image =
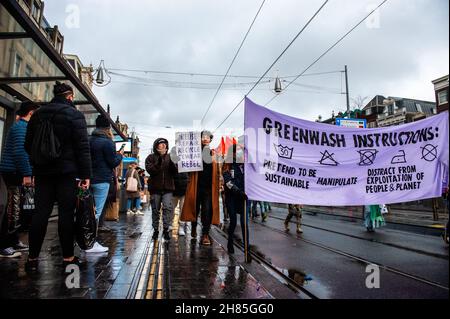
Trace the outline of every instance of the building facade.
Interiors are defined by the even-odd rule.
[[[362,118],[366,119],[368,128],[392,126],[413,122],[433,115],[437,113],[436,108],[436,103],[432,102],[399,97],[385,97],[381,95],[376,95],[363,109]]]
[[[5,0],[0,2],[0,150],[2,149],[5,135],[9,127],[14,123],[16,111],[22,101],[32,101],[41,105],[50,102],[53,97],[53,87],[56,81],[66,82],[74,88],[76,100],[74,105],[85,114],[90,133],[95,126],[95,119],[100,114],[108,115],[99,103],[92,91],[93,78],[92,73],[92,66],[84,67],[76,55],[63,55],[64,38],[56,25],[52,27],[44,16],[44,3],[39,0]],[[125,137],[110,119],[114,131],[124,140]]]
[[[31,38],[19,36],[15,38],[5,38],[0,39],[0,79],[5,79],[29,77],[49,77],[62,75],[56,67]],[[30,100],[38,102],[51,101],[53,84],[49,82],[29,82],[23,83],[12,81],[2,81],[0,84],[0,153],[2,148],[6,133],[9,127],[13,124],[15,117],[15,111],[22,100]],[[59,53],[62,53],[64,38],[58,30],[58,26],[51,27],[43,15],[44,3],[39,0],[17,0],[17,2],[26,13],[32,22]],[[23,32],[22,28],[1,4],[0,7],[0,33],[12,33],[19,34]]]
[[[440,113],[446,111],[448,111],[449,107],[448,107],[449,85],[449,75],[447,75],[433,81],[432,82],[434,86],[435,94],[436,98],[437,112]]]

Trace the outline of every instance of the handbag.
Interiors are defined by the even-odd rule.
[[[25,211],[32,211],[35,209],[35,205],[34,200],[35,191],[34,187],[25,186],[22,188],[21,199],[21,204],[22,212]]]
[[[75,233],[76,241],[80,248],[86,250],[92,248],[96,240],[97,234],[97,222],[95,214],[95,207],[94,198],[92,194],[89,190],[84,190],[81,188],[78,189],[75,217]]]
[[[127,178],[126,187],[126,191],[131,192],[137,192],[138,190],[138,182],[136,178],[134,178],[134,174],[135,170],[133,169],[131,174],[130,177]]]
[[[21,198],[20,202],[21,208],[20,218],[19,216],[20,231],[26,232],[30,230],[31,225],[31,221],[32,217],[35,212],[35,203],[34,201],[35,191],[34,187],[30,186],[23,186],[21,192]]]

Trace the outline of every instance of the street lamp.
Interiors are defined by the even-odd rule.
[[[274,92],[278,94],[282,92],[282,87],[280,78],[277,76],[275,80]]]
[[[104,64],[104,60],[101,60],[99,66],[93,75],[95,78],[94,86],[95,85],[99,87],[103,87],[107,85],[111,82],[111,78]],[[105,83],[105,73],[107,77],[107,81]]]

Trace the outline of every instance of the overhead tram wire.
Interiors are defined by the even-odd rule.
[[[387,2],[389,0],[384,0],[374,9],[368,14],[360,21],[345,34],[329,48],[312,63],[302,72],[293,79],[283,90],[284,91],[300,77],[320,60],[336,46],[360,25],[370,16],[377,10]],[[273,100],[277,98],[277,95],[276,95],[270,99],[264,106],[266,106],[272,102]]]
[[[111,81],[111,84],[118,84],[139,85],[151,87],[163,87],[167,88],[186,89],[195,89],[212,90],[216,90],[217,86],[199,85],[194,84],[196,83],[176,84],[152,83],[139,82],[129,81],[117,81],[113,80],[115,81]],[[252,82],[250,83],[231,83],[225,87],[222,88],[222,90],[241,90],[246,88],[244,87],[250,86],[256,82]],[[258,84],[265,84],[270,83],[270,81],[265,81]]]
[[[225,118],[216,128],[214,132],[218,130],[232,114],[239,106],[244,100],[246,96],[248,96],[258,84],[272,68],[279,60],[290,47],[303,32],[309,25],[324,7],[329,1],[330,0],[326,0],[321,6],[296,35],[291,41],[288,45],[275,60],[263,74],[256,83],[239,102]]]
[[[254,18],[245,35],[243,39],[228,68],[225,74],[212,99],[201,120],[200,123],[201,127],[203,124],[203,122],[212,106],[227,76],[237,57],[242,47],[252,28],[266,0],[263,0]]]
[[[131,72],[151,74],[157,74],[176,75],[193,76],[214,77],[222,77],[225,75],[221,74],[207,73],[185,72],[174,72],[170,71],[152,70],[129,69],[116,68],[110,68],[107,70],[114,71]],[[239,78],[258,78],[258,76],[246,75],[228,75],[228,77]]]
[[[217,88],[211,87],[198,87],[168,86],[157,84],[149,84],[138,82],[113,81],[112,81],[111,84],[115,84],[136,85],[151,87],[166,87],[180,89],[189,89],[214,90]],[[314,94],[334,94],[341,95],[346,93],[334,91],[330,88],[323,88],[319,87],[315,88],[311,88],[318,91],[310,91],[290,89],[289,92],[309,93]],[[229,87],[227,88],[222,88],[222,90],[231,91],[241,91],[246,90],[245,87]],[[267,88],[256,88],[252,91],[267,91]],[[293,82],[293,85],[297,85],[301,87],[304,86]],[[267,82],[261,82],[258,84],[265,83]]]
[[[328,74],[341,73],[346,72],[342,70],[337,70],[335,71],[319,72],[315,73],[311,73],[300,75],[304,77],[307,76],[311,76],[324,75]],[[291,75],[293,76],[288,76],[278,77],[281,79],[285,79],[299,76],[297,75]]]
[[[178,72],[155,70],[129,69],[117,68],[108,68],[108,71],[131,72],[137,73],[154,74],[178,75],[189,76],[215,77],[223,77],[225,74],[204,73],[186,72]],[[301,76],[313,76],[344,72],[345,71],[339,70],[335,70],[337,71],[333,71],[321,72],[304,74]],[[251,78],[256,79],[260,77],[256,75],[230,75],[230,74],[226,76],[229,78]],[[288,76],[280,76],[279,79],[292,78],[298,76],[296,75],[292,75]],[[270,79],[275,79],[275,77],[267,76],[263,78]],[[119,75],[125,76],[124,74],[116,73]],[[115,72],[111,72],[112,74],[116,74]]]
[[[156,86],[172,87],[193,88],[210,88],[213,86],[215,90],[217,83],[202,82],[180,81],[163,80],[157,79],[139,77],[127,75],[115,72],[109,72],[109,74],[114,75],[128,79],[148,84],[153,84]],[[250,82],[228,83],[224,84],[228,86],[234,87],[251,85],[257,82],[252,81]],[[261,83],[268,83],[271,81],[267,80]]]

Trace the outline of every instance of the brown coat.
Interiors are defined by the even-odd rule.
[[[181,221],[188,221],[192,222],[196,221],[197,186],[198,176],[198,172],[191,172],[190,175],[189,181],[186,192],[185,200],[180,218]],[[219,165],[213,155],[212,170],[212,209],[213,207],[212,224],[215,225],[220,225],[219,195],[219,190],[220,186],[219,181]]]

